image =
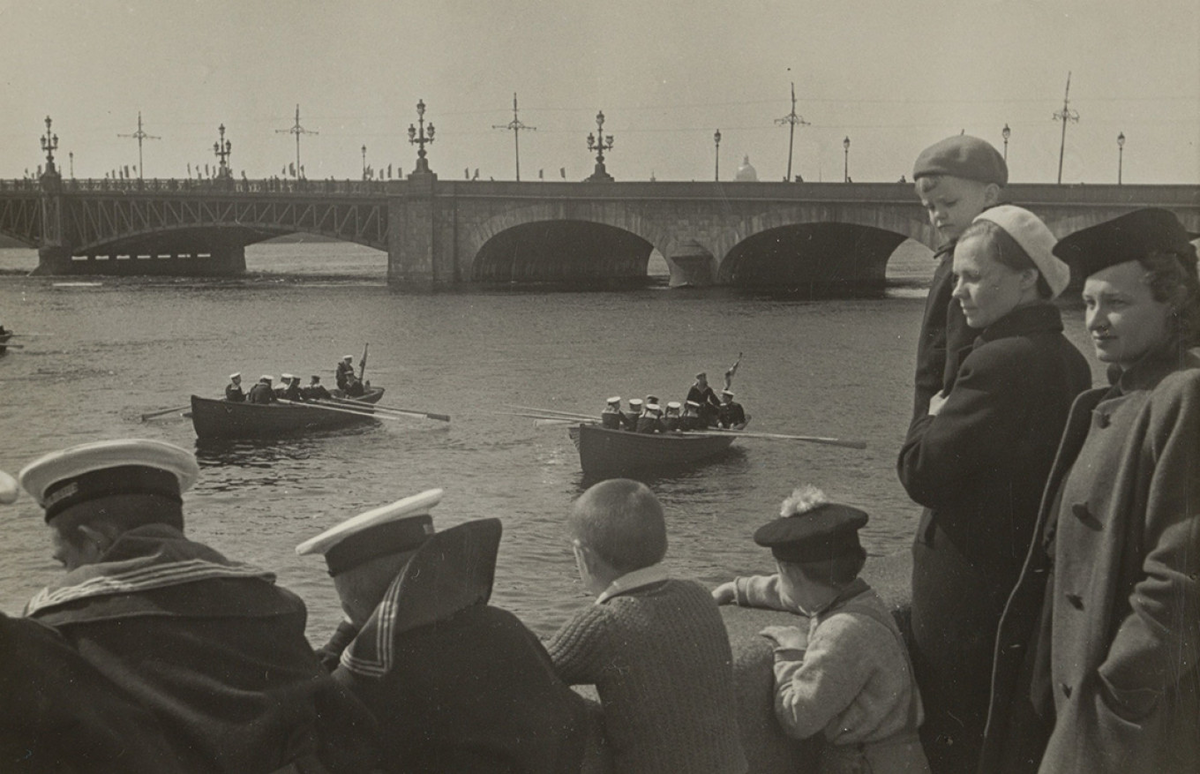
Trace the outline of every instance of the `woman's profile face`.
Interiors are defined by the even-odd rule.
[[[1025,299],[1025,284],[1023,273],[1003,265],[993,257],[986,237],[977,234],[960,241],[954,249],[953,270],[956,280],[952,296],[960,303],[968,324],[973,328],[984,329],[1013,310]]]
[[[1114,363],[1126,370],[1151,351],[1167,344],[1170,336],[1171,307],[1169,303],[1155,300],[1150,287],[1145,281],[1147,271],[1138,261],[1128,261],[1104,269],[1089,276],[1085,281],[1082,296],[1086,307],[1085,320],[1098,360],[1107,363]]]

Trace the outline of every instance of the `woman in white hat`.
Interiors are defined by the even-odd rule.
[[[1035,215],[1017,206],[1001,205],[982,212],[961,236],[954,251],[955,297],[978,336],[972,346],[947,356],[957,359],[957,376],[948,394],[934,395],[927,415],[913,420],[898,460],[899,478],[912,499],[925,506],[913,549],[912,616],[914,668],[927,711],[921,736],[933,771],[974,771],[982,742],[996,626],[1029,545],[1041,495],[1073,398],[1092,384],[1088,361],[1063,337],[1061,316],[1050,300],[1068,285],[1069,267],[1052,253],[1056,239]]]

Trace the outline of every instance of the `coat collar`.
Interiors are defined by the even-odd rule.
[[[1060,311],[1051,303],[1043,301],[1014,309],[981,332],[975,343],[976,347],[988,342],[1010,337],[1022,336],[1042,332],[1061,332],[1063,328]]]
[[[664,566],[660,563],[636,570],[621,576],[614,580],[596,599],[595,604],[603,604],[613,597],[628,593],[641,588],[668,580],[668,574]]]
[[[1110,396],[1124,395],[1134,391],[1151,390],[1169,374],[1181,370],[1200,367],[1200,349],[1184,350],[1173,346],[1151,352],[1127,370],[1123,370],[1114,364],[1108,368],[1108,378],[1112,387],[1109,391]]]
[[[850,600],[870,590],[870,586],[861,578],[856,578],[851,583],[841,590],[839,594],[828,604],[819,610],[806,613],[812,618],[824,618],[836,612]]]

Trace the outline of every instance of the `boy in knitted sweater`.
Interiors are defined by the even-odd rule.
[[[805,486],[783,502],[781,517],[755,531],[755,542],[772,550],[779,572],[770,576],[740,577],[712,591],[718,603],[784,610],[806,617],[803,626],[769,626],[760,633],[773,644],[776,716],[787,734],[803,739],[822,732],[825,740],[819,770],[823,774],[869,771],[879,774],[928,774],[929,768],[916,732],[922,720],[921,702],[904,642],[890,612],[875,592],[858,576],[867,558],[856,533],[868,520],[867,514],[852,507],[830,503],[820,490]]]
[[[615,772],[676,772],[740,774],[748,767],[739,742],[730,645],[721,615],[709,592],[695,582],[670,579],[661,563],[668,544],[661,505],[645,485],[626,479],[613,479],[593,485],[575,503],[567,523],[579,572],[586,589],[597,596],[595,603],[575,614],[546,645],[559,676],[570,685],[594,684],[601,700],[607,744],[611,749]]]

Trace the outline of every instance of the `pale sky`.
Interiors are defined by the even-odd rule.
[[[512,121],[512,92],[519,93],[521,122],[538,130],[520,133],[522,179],[587,176],[594,162],[585,140],[600,109],[615,143],[607,167],[617,180],[710,180],[714,173],[713,130],[721,129],[721,178],[729,180],[747,153],[763,181],[784,177],[789,131],[774,121],[790,113],[789,83],[795,81],[798,114],[812,125],[796,128],[793,173],[812,181],[842,179],[844,137],[850,137],[849,172],[856,182],[897,180],[924,146],[962,130],[1002,146],[1001,127],[1010,125],[1009,162],[1013,182],[1056,181],[1064,87],[1071,70],[1070,107],[1080,118],[1067,126],[1063,182],[1116,183],[1119,132],[1126,136],[1122,174],[1126,183],[1200,183],[1200,4],[1193,0],[838,0],[654,2],[650,0],[340,0],[211,0],[0,0],[0,177],[20,177],[43,161],[38,139],[50,114],[64,173],[72,151],[76,177],[100,177],[118,166],[138,164],[135,130],[140,109],[146,133],[163,138],[144,142],[146,177],[182,177],[188,165],[215,164],[212,147],[222,122],[233,145],[232,167],[254,178],[278,174],[296,154],[292,127],[297,102],[305,130],[301,151],[309,179],[360,177],[364,143],[369,164],[411,171],[416,151],[406,140],[420,98],[437,130],[428,158],[443,179],[462,179],[464,167],[501,181],[514,177],[513,134],[491,126]]]

